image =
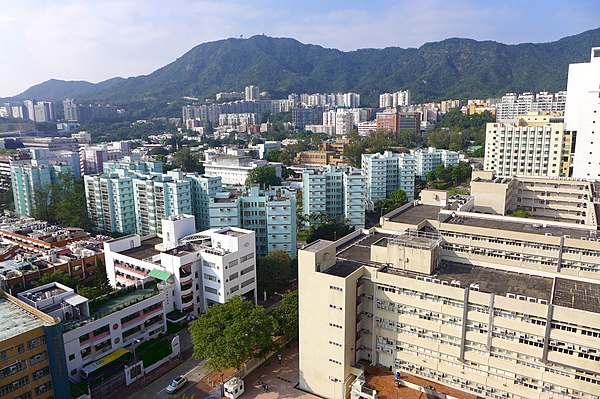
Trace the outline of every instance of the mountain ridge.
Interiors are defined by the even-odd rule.
[[[56,101],[73,97],[78,101],[123,102],[153,99],[170,100],[188,96],[207,98],[220,91],[239,91],[251,83],[268,92],[275,98],[280,98],[292,92],[359,92],[371,105],[375,105],[378,93],[410,89],[416,102],[448,98],[498,97],[507,92],[538,91],[556,91],[565,89],[568,64],[589,61],[590,48],[600,45],[600,28],[545,43],[522,43],[509,45],[489,40],[483,41],[460,38],[450,38],[435,42],[428,42],[417,48],[386,47],[381,49],[365,48],[345,52],[312,44],[304,44],[293,38],[276,38],[260,35],[244,39],[231,38],[199,44],[172,62],[147,75],[125,78],[114,78],[94,84],[84,81],[61,81],[54,79],[33,86],[13,98],[34,98]]]

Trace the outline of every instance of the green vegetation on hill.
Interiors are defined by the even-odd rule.
[[[78,100],[93,101],[129,102],[132,110],[141,108],[138,102],[149,103],[158,102],[162,108],[169,106],[161,100],[192,96],[202,99],[212,97],[216,92],[238,90],[249,84],[254,84],[269,92],[272,98],[281,98],[289,93],[354,91],[362,94],[364,104],[377,105],[379,93],[403,89],[412,89],[414,102],[446,98],[465,98],[499,96],[510,91],[556,91],[565,89],[568,64],[589,61],[589,49],[600,42],[600,28],[548,43],[508,45],[490,41],[481,42],[473,40],[456,38],[425,44],[416,50],[393,47],[382,49],[364,49],[347,52],[304,44],[293,39],[256,36],[246,39],[227,39],[198,45],[173,62],[148,75],[124,79],[116,78],[90,86],[85,82],[64,82],[52,80],[33,87],[17,97],[23,98],[32,97],[60,100],[66,97],[74,97]]]

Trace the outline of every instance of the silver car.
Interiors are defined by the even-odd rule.
[[[182,387],[187,384],[188,381],[187,381],[186,377],[182,376],[177,376],[166,388],[166,393],[168,394],[172,394],[179,390]]]

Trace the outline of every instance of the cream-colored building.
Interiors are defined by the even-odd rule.
[[[486,143],[484,163],[484,170],[493,171],[502,176],[515,176],[520,175],[550,177],[568,177],[571,163],[572,145],[571,132],[565,132],[565,125],[563,121],[562,113],[556,112],[552,113],[537,111],[520,116],[514,122],[496,123],[488,123],[486,127]]]
[[[518,208],[526,210],[531,217],[542,220],[542,224],[549,221],[559,223],[570,223],[590,226],[595,229],[598,224],[594,198],[598,197],[598,189],[594,183],[579,179],[557,178],[509,177],[497,177],[491,172],[474,172],[471,184],[471,193],[474,198],[474,211],[490,214],[509,215]]]
[[[320,240],[299,250],[300,388],[327,398],[343,398],[360,382],[362,372],[357,363],[363,361],[388,367],[391,371],[412,374],[487,398],[599,398],[600,391],[600,238],[597,234],[597,224],[534,215],[530,218],[514,218],[497,212],[481,213],[477,197],[449,198],[444,192],[424,190],[420,200],[406,205],[382,217],[381,228],[357,231],[335,242]],[[520,180],[505,183],[480,181],[508,192],[520,190]],[[510,209],[512,202],[503,194],[497,208]],[[589,185],[575,195],[595,194]],[[534,178],[523,187],[538,186]],[[587,210],[596,217],[594,204]],[[559,186],[556,191],[562,193],[566,186]],[[489,193],[486,202],[493,201]]]

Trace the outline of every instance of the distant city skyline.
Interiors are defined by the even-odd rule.
[[[495,3],[472,0],[425,0],[420,2],[383,0],[370,2],[351,0],[340,4],[308,0],[300,2],[279,2],[271,0],[235,1],[199,0],[143,0],[65,0],[58,2],[40,2],[32,0],[2,4],[0,15],[0,35],[5,38],[0,63],[0,98],[17,95],[31,86],[53,78],[67,80],[86,80],[94,83],[117,76],[126,77],[148,74],[173,61],[198,44],[233,37],[248,37],[261,33],[275,37],[291,37],[302,42],[348,51],[364,48],[419,47],[425,43],[455,37],[495,41],[508,44],[548,42],[596,28],[600,19],[600,4],[597,0],[549,1],[542,2],[509,0]]]

